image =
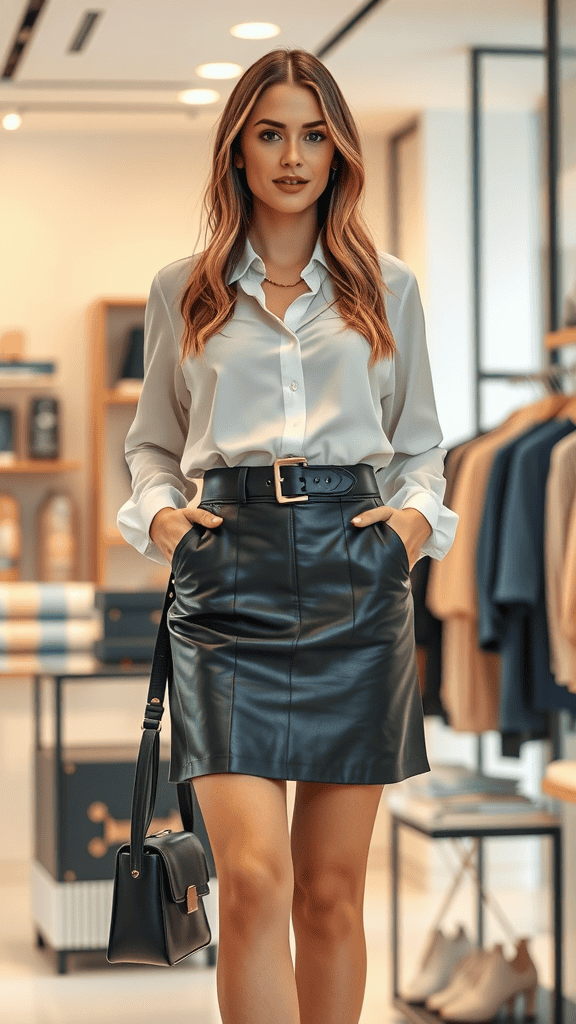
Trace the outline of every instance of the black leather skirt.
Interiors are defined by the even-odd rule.
[[[216,529],[194,524],[176,545],[172,563],[175,596],[167,614],[174,671],[169,691],[172,738],[169,781],[174,783],[205,774],[229,772],[274,778],[344,784],[390,784],[429,770],[415,651],[413,599],[406,548],[398,534],[383,521],[359,528],[350,521],[356,514],[383,505],[372,466],[363,463],[349,466],[287,465],[221,467],[205,472],[200,506],[223,517]]]

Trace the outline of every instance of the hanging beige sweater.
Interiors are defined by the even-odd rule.
[[[576,498],[571,506],[564,564],[564,574],[561,598],[560,629],[563,635],[571,646],[571,655],[568,670],[569,678],[568,685],[571,692],[576,692]]]
[[[551,455],[549,472],[546,485],[544,543],[545,592],[548,628],[550,644],[550,665],[557,684],[567,686],[572,692],[576,692],[576,639],[574,621],[576,610],[576,511],[576,434],[572,433],[566,436],[554,446]]]
[[[454,544],[443,560],[431,562],[426,604],[435,616],[443,621],[441,699],[450,717],[450,724],[455,731],[478,733],[499,728],[500,654],[480,650],[477,639],[478,619],[476,575],[476,553],[487,485],[495,456],[501,447],[526,431],[534,424],[548,418],[546,403],[539,403],[519,410],[493,431],[475,440],[463,456],[454,488],[451,507],[460,517]]]

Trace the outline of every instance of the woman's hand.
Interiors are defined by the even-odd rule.
[[[153,518],[149,528],[150,537],[171,565],[175,548],[184,535],[192,528],[195,522],[213,528],[221,524],[222,518],[206,510],[195,507],[187,507],[183,509],[175,509],[171,507],[166,507],[159,510]]]
[[[385,505],[371,509],[352,519],[353,524],[360,527],[372,524],[378,521],[386,521],[389,525],[400,537],[406,547],[409,563],[409,571],[411,571],[419,556],[421,548],[425,541],[432,534],[432,528],[425,516],[416,509],[411,508],[395,509],[390,506]]]

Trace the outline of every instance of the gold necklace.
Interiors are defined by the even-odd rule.
[[[296,282],[294,284],[286,285],[278,283],[273,281],[267,277],[263,279],[274,285],[281,287],[294,287],[299,284],[300,284],[303,279],[301,278]]]

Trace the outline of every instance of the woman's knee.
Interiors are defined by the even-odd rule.
[[[222,912],[237,921],[254,916],[261,922],[267,918],[274,919],[280,916],[289,915],[292,901],[293,887],[293,876],[290,863],[285,863],[274,850],[262,851],[239,849],[224,866],[219,875],[219,900]]]
[[[194,786],[207,831],[216,867],[221,912],[239,921],[256,915],[260,921],[265,916],[289,915],[293,889],[293,874],[286,806],[286,781],[224,773],[220,775],[204,776],[194,780]]]
[[[356,873],[324,865],[315,870],[309,870],[295,879],[294,885],[292,915],[295,928],[299,922],[320,932],[335,932],[340,935],[354,929],[363,913],[363,887]]]

